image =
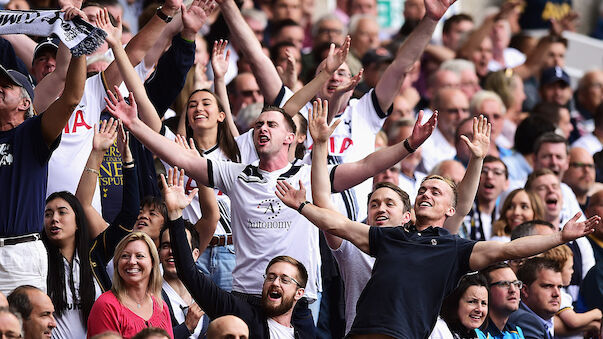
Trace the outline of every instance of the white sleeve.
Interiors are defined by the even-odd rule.
[[[290,98],[295,94],[292,90],[287,87],[283,85],[280,91],[275,100],[274,105],[282,108]],[[300,109],[299,113],[301,113],[304,118],[308,119],[308,110],[312,108],[312,103],[308,102]]]
[[[385,120],[391,111],[391,107],[388,112],[383,112],[380,107],[375,91],[372,88],[370,91],[357,100],[350,102],[350,106],[352,106],[354,114],[353,119],[357,125],[369,127],[371,132],[375,134],[380,130]]]
[[[259,159],[254,143],[253,138],[253,133],[254,129],[252,128],[244,133],[234,138],[238,146],[241,158],[241,163],[245,164],[249,164],[254,162]]]
[[[234,183],[238,175],[246,166],[245,164],[235,163],[228,161],[224,161],[207,159],[207,166],[209,183],[209,187],[216,188],[227,194],[231,191]]]

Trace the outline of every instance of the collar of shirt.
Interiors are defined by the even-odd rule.
[[[548,331],[551,338],[554,337],[554,326],[553,317],[547,320],[544,319],[539,316],[534,312],[522,301],[521,303],[527,311],[535,315],[542,323],[547,331]]]

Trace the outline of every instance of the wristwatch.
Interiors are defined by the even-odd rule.
[[[159,6],[156,11],[156,15],[165,22],[168,23],[172,21],[173,17],[171,16],[166,15],[162,10],[163,6]]]

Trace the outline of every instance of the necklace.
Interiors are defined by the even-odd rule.
[[[138,309],[140,309],[141,308],[143,303],[149,298],[148,294],[145,294],[141,301],[137,301],[126,292],[126,295],[135,303],[136,303]]]

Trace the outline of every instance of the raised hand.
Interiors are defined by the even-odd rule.
[[[316,143],[326,143],[336,127],[338,126],[342,119],[338,119],[331,124],[331,126],[327,125],[328,105],[328,101],[326,100],[317,99],[317,100],[313,102],[313,107],[312,111],[308,115],[308,127],[313,140]]]
[[[562,240],[564,243],[592,233],[599,224],[601,220],[600,216],[596,215],[583,222],[577,222],[578,218],[583,214],[579,211],[576,215],[565,224],[561,232]]]
[[[425,0],[426,16],[436,21],[439,21],[451,5],[457,1],[455,0]]]
[[[190,138],[188,144],[185,137],[180,135],[177,135],[175,140],[174,141],[187,153],[195,157],[199,157],[200,158],[202,157],[200,153],[198,151],[195,145],[193,138]]]
[[[199,190],[196,188],[190,191],[188,195],[185,193],[184,186],[184,170],[179,171],[177,167],[175,167],[168,169],[168,174],[167,181],[164,175],[161,176],[162,182],[163,183],[162,192],[165,204],[172,220],[172,216],[179,215],[185,207],[189,205]]]
[[[437,123],[438,111],[436,110],[430,118],[425,124],[421,124],[423,117],[424,111],[420,110],[417,119],[413,128],[412,135],[408,139],[410,145],[413,149],[417,149],[432,133],[435,128]]]
[[[78,16],[82,19],[86,21],[88,21],[86,14],[78,8],[70,4],[62,8],[61,11],[65,13],[64,16],[65,20],[74,20],[72,19]]]
[[[164,13],[165,14],[169,16],[175,16],[180,9],[183,1],[181,0],[166,0],[162,6],[162,9],[161,9]]]
[[[284,68],[280,66],[276,66],[277,71],[283,83],[289,88],[294,89],[296,85],[298,71],[296,67],[296,63],[294,58],[292,54],[291,54],[289,50],[285,50],[285,52],[287,59],[286,67]]]
[[[229,63],[230,54],[230,50],[225,50],[228,44],[227,40],[214,41],[211,62],[214,75],[215,78],[223,78],[227,72]]]
[[[107,96],[105,100],[107,104],[107,109],[115,118],[119,119],[123,122],[126,127],[130,127],[133,122],[138,119],[137,112],[137,106],[132,92],[129,93],[129,103],[124,100],[120,94],[118,86],[114,86],[114,89],[117,94],[117,98],[111,91],[107,91]]]
[[[275,192],[278,198],[286,205],[291,208],[296,209],[300,206],[300,204],[306,201],[306,191],[301,181],[299,181],[299,189],[297,190],[286,181],[282,180],[277,182],[277,191]]]
[[[210,14],[212,13],[216,6],[215,2],[212,0],[194,0],[188,10],[184,4],[180,5],[182,14],[183,30],[183,34],[195,34],[202,28]]]
[[[82,5],[83,1],[81,0],[58,0],[58,4],[60,8],[64,9],[67,7],[74,7],[78,9],[80,9]],[[85,18],[85,16],[81,17],[84,18]]]
[[[117,139],[117,148],[121,155],[123,163],[133,161],[133,157],[131,151],[129,147],[129,132],[126,132],[123,126],[123,123],[119,120],[119,122],[117,132],[118,132]]]
[[[117,26],[113,26],[109,18],[109,13],[107,7],[102,10],[97,12],[96,17],[96,23],[97,27],[103,29],[107,33],[107,37],[105,39],[111,48],[112,47],[117,45],[121,45],[122,29],[122,24],[120,16],[115,18]]]
[[[340,95],[354,89],[362,79],[364,69],[362,68],[357,75],[353,76],[350,80],[350,81],[342,85],[335,89],[333,96]]]
[[[471,142],[467,137],[463,135],[460,137],[470,150],[474,158],[484,158],[487,154],[489,149],[490,141],[491,129],[491,125],[482,114],[479,118],[475,117],[473,119],[473,136]]]
[[[347,57],[349,51],[351,40],[349,34],[345,39],[342,45],[335,51],[335,44],[330,44],[330,49],[328,55],[325,60],[325,70],[330,73],[334,73],[345,61]]]
[[[111,118],[108,120],[103,120],[100,124],[98,129],[95,123],[94,129],[93,146],[93,150],[102,152],[104,154],[113,144],[117,136],[117,132],[118,120]]]

